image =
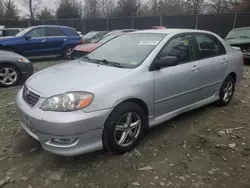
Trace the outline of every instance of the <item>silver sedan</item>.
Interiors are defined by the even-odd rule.
[[[243,57],[242,53],[233,49],[216,34],[207,31],[176,29],[166,29],[162,30],[145,30],[123,35],[108,42],[86,56],[76,60],[49,68],[34,75],[28,80],[17,96],[16,101],[21,124],[25,131],[39,141],[44,149],[58,155],[72,156],[87,153],[105,148],[112,152],[123,153],[135,148],[143,134],[144,130],[160,124],[180,114],[214,102],[221,106],[227,105],[232,98],[233,94],[243,75]]]

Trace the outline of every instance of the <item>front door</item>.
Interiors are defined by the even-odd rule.
[[[32,30],[24,36],[24,41],[20,44],[23,52],[25,56],[40,56],[47,55],[46,52],[47,44],[46,46],[46,41],[45,28],[43,27],[39,28],[36,28]]]
[[[200,75],[199,71],[200,67],[199,61],[194,61],[194,44],[193,39],[191,34],[186,34],[182,35],[179,35],[169,41],[158,55],[157,58],[168,56],[176,56],[178,60],[178,66],[167,67],[160,70],[154,70],[155,88],[154,92],[155,94],[155,116],[159,116],[164,114],[181,108],[189,105],[200,100],[199,95],[199,87]]]
[[[223,45],[218,39],[213,36],[209,34],[195,34],[195,38],[196,42],[195,51],[196,56],[195,59],[200,61],[200,76],[201,74],[200,83],[200,94],[202,98],[202,99],[206,99],[215,95],[219,90],[221,85],[224,80],[226,72],[228,65],[228,61],[226,51]]]

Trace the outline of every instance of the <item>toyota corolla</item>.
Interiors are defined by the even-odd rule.
[[[99,150],[104,148],[115,153],[124,153],[134,148],[139,142],[144,130],[160,124],[180,114],[211,103],[216,103],[221,106],[227,105],[232,98],[235,88],[241,80],[243,72],[243,54],[230,47],[222,38],[211,32],[195,30],[175,29],[165,29],[161,30],[145,30],[123,35],[106,43],[84,57],[80,59],[52,67],[37,73],[27,80],[25,84],[18,94],[16,100],[18,112],[21,121],[21,125],[26,132],[39,141],[44,149],[55,154],[67,156],[73,156]]]

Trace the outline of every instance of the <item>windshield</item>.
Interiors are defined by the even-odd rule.
[[[228,35],[226,38],[227,39],[231,39],[229,38],[233,39],[242,38],[247,38],[249,37],[250,39],[250,29],[241,29],[239,30],[232,30]]]
[[[31,29],[32,28],[27,28],[25,29],[15,35],[18,37],[20,37],[24,35],[30,31]]]
[[[87,39],[85,38],[92,38],[95,34],[96,36],[97,32],[92,32],[94,31],[90,32],[83,36],[83,38]]]
[[[162,34],[155,34],[129,33],[131,34],[126,34],[109,41],[92,52],[89,55],[85,56],[89,59],[98,60],[103,60],[111,62],[119,63],[121,66],[126,67],[133,68],[139,66],[144,60],[152,51],[166,35]]]
[[[98,41],[98,43],[103,44],[111,40],[111,39],[115,39],[113,38],[117,37],[121,35],[120,33],[116,34],[113,34],[109,35],[106,37],[105,37]]]

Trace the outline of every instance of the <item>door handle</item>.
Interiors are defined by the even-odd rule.
[[[224,64],[225,64],[229,61],[227,59],[223,59],[222,62]]]
[[[68,40],[66,39],[66,38],[62,40],[64,41]]]
[[[196,65],[194,65],[192,69],[192,71],[196,71],[196,73],[199,69],[200,68]]]
[[[45,39],[43,40],[41,41],[44,42],[47,40]]]

